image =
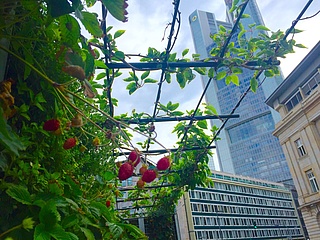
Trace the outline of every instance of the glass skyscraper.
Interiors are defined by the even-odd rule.
[[[266,79],[258,89],[256,93],[249,92],[235,112],[241,116],[237,119],[230,119],[219,136],[222,139],[216,142],[218,158],[221,171],[268,180],[275,182],[282,182],[291,179],[290,171],[278,139],[271,134],[275,127],[275,123],[280,120],[279,114],[265,104],[265,100],[276,88],[284,79],[280,76],[275,77]],[[220,24],[229,30],[233,27],[234,18],[228,11],[232,1],[225,0],[227,12],[226,17],[226,21],[218,21],[213,13],[196,10],[189,17],[190,24],[196,51],[203,58],[212,57],[208,54],[214,45],[210,35],[218,32]],[[249,86],[254,71],[243,69],[243,73],[239,75],[240,83],[239,87],[232,84],[227,86],[223,80],[212,82],[206,94],[206,99],[207,103],[213,105],[217,110],[219,114],[229,114]],[[261,15],[255,0],[250,0],[244,13],[249,14],[252,18],[245,18],[241,21],[246,30],[248,25],[254,23],[258,25],[264,25]],[[206,85],[209,79],[208,77],[202,77],[203,84]],[[237,45],[237,34],[235,34],[231,40]],[[213,119],[212,124],[219,126],[220,122]],[[247,32],[246,38],[258,33]],[[263,78],[257,80],[261,82]]]

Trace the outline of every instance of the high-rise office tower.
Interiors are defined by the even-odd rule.
[[[218,157],[221,171],[263,179],[273,181],[284,181],[292,178],[283,152],[277,138],[272,135],[276,123],[280,119],[279,115],[265,104],[265,100],[284,79],[280,76],[275,77],[266,79],[259,88],[256,93],[249,92],[235,112],[241,115],[239,119],[230,119],[220,134],[221,140],[216,142]],[[228,11],[232,3],[232,0],[225,0],[227,12],[225,22],[216,20],[213,13],[196,10],[189,17],[190,24],[196,51],[203,58],[212,57],[208,54],[214,45],[210,35],[218,32],[220,24],[230,30],[233,26],[234,18]],[[223,80],[217,81],[212,81],[210,86],[206,94],[206,101],[215,107],[220,114],[229,114],[249,86],[254,71],[243,69],[243,73],[239,76],[240,82],[240,86],[238,87],[231,84],[227,86]],[[241,21],[246,30],[248,25],[254,23],[258,25],[264,25],[262,18],[255,0],[250,0],[245,10],[244,14],[249,14],[252,18],[246,18]],[[203,85],[206,85],[209,79],[208,77],[202,77]],[[235,34],[231,40],[237,45],[237,34]],[[248,32],[246,37],[249,37],[257,33]],[[217,125],[222,124],[215,120],[211,123]],[[263,75],[259,80],[260,84],[263,80]]]

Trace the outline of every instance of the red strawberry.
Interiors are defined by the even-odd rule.
[[[161,171],[162,170],[167,170],[170,166],[170,158],[166,156],[162,158],[158,161],[157,165],[157,169]]]
[[[64,142],[63,147],[65,150],[73,148],[76,144],[76,138],[74,137],[70,138],[69,138]]]
[[[150,170],[146,170],[142,176],[141,180],[148,183],[152,182],[156,177],[156,172],[153,170],[152,170],[148,169]]]
[[[47,121],[46,121],[43,126],[43,129],[46,131],[55,131],[59,129],[60,125],[60,121],[56,119],[51,119]]]
[[[142,176],[143,174],[147,169],[147,166],[144,164],[140,167],[139,172]]]
[[[129,178],[133,175],[134,168],[130,163],[126,162],[127,163],[122,164],[119,169],[118,176],[119,179],[121,180],[125,180]]]
[[[109,207],[111,206],[111,201],[109,200],[106,201],[106,206]]]
[[[129,162],[131,162],[134,167],[135,167],[139,164],[141,159],[139,153],[136,151],[131,151],[128,157]]]
[[[142,179],[139,179],[136,184],[139,189],[140,187],[140,189],[144,187],[145,183]]]

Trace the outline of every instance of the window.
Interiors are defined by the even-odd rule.
[[[316,88],[317,88],[320,82],[320,77],[319,72],[316,72],[307,82],[303,87],[302,85],[302,89],[303,93],[307,96],[310,95],[311,92]]]
[[[289,111],[295,107],[298,103],[302,101],[302,97],[300,92],[298,91],[294,96],[285,103],[286,106],[288,111]]]
[[[317,181],[312,171],[310,170],[306,172],[308,178],[311,186],[312,192],[317,192],[319,191],[319,187],[318,186]]]
[[[298,152],[299,156],[301,157],[307,154],[306,153],[306,152],[301,140],[300,139],[300,138],[295,141],[295,142]]]

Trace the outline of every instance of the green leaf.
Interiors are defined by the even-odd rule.
[[[94,60],[94,61],[96,68],[103,69],[107,69],[108,68],[104,62],[100,60]]]
[[[114,56],[118,59],[124,60],[125,56],[125,54],[121,51],[116,51],[114,54]]]
[[[105,77],[106,77],[106,72],[102,72],[100,73],[96,76],[96,80],[99,80]]]
[[[296,44],[293,46],[300,48],[308,48],[302,44]]]
[[[46,101],[43,96],[42,92],[38,93],[35,97],[34,102],[35,106],[37,106],[40,110],[44,111],[44,109],[42,105],[40,104],[42,103],[46,103]]]
[[[124,77],[123,81],[128,82],[135,82],[135,78],[130,76],[131,77],[125,78]]]
[[[20,185],[10,185],[8,189],[6,191],[7,194],[11,197],[19,202],[27,205],[31,205],[32,203],[31,195],[30,194],[26,188]]]
[[[154,79],[148,78],[144,80],[144,83],[157,83],[158,81]]]
[[[206,73],[206,68],[202,67],[195,67],[194,70],[201,75],[205,75]]]
[[[167,83],[171,83],[171,74],[168,72],[166,72],[165,75],[165,79]]]
[[[68,232],[67,233],[69,236],[70,240],[79,240],[79,239],[74,233]]]
[[[72,240],[71,236],[58,224],[55,224],[53,227],[48,230],[49,233],[54,239],[59,240],[63,239],[64,240]]]
[[[63,193],[63,189],[62,189],[57,185],[59,184],[54,183],[50,183],[48,187],[51,194],[52,193],[56,195],[62,195]]]
[[[92,86],[93,89],[102,89],[105,87],[101,84],[97,84],[99,83],[92,82],[91,86]]]
[[[226,83],[228,86],[231,82],[237,86],[239,86],[239,79],[237,75],[230,75],[226,77]]]
[[[133,93],[137,90],[137,86],[135,82],[132,82],[128,84],[126,88],[128,91],[129,89],[129,94],[131,95]]]
[[[97,19],[98,15],[96,13],[92,13],[84,11],[81,12],[81,13],[83,17],[81,18],[80,19],[80,20],[88,32],[92,35],[96,37],[101,37],[103,33],[100,27],[99,23]]]
[[[241,30],[238,35],[238,42],[240,40],[242,36],[246,33],[246,30]]]
[[[78,44],[78,40],[80,37],[80,26],[78,22],[75,18],[70,15],[64,15],[60,17],[59,17],[61,37],[61,41],[64,42],[65,42],[65,44],[71,47],[79,47]]]
[[[149,47],[148,49],[148,53],[147,56],[151,58],[154,57],[154,52],[153,48]]]
[[[114,223],[107,223],[107,225],[110,229],[110,231],[112,234],[114,238],[119,238],[123,231],[123,229],[118,225]]]
[[[243,73],[243,70],[240,68],[232,68],[232,72],[235,74],[239,74]]]
[[[42,92],[38,93],[35,97],[35,101],[41,103],[46,103],[46,101],[44,97],[43,96]]]
[[[218,113],[215,107],[211,105],[206,105],[206,113],[210,115],[218,115]]]
[[[221,71],[217,74],[216,79],[219,80],[220,80],[226,77],[227,74],[226,71]]]
[[[173,53],[169,55],[168,61],[171,62],[176,61],[176,57],[177,53]]]
[[[252,92],[256,92],[257,91],[258,83],[257,79],[256,78],[252,78],[250,81],[250,84]]]
[[[226,28],[222,25],[219,25],[219,27],[220,31],[225,33],[226,32]]]
[[[149,238],[144,235],[144,234],[137,226],[130,224],[118,223],[119,226],[122,227],[130,232],[131,235],[135,237],[135,239],[146,240]]]
[[[91,75],[94,71],[95,67],[95,63],[94,61],[95,59],[93,55],[87,50],[83,50],[85,54],[85,76],[87,77]]]
[[[210,68],[208,72],[208,77],[210,78],[214,78],[215,74],[215,72],[213,68]]]
[[[185,79],[183,74],[179,72],[176,74],[177,83],[178,82],[181,89],[183,89],[186,85],[186,79]]]
[[[290,33],[295,33],[293,34],[304,32],[304,30],[300,30],[295,28],[293,29],[291,29]],[[288,30],[289,30],[289,29],[288,28]]]
[[[262,25],[260,25],[256,26],[256,28],[257,30],[270,31],[270,29]]]
[[[60,219],[61,218],[56,206],[54,202],[50,200],[41,208],[39,215],[40,222],[44,224],[47,230],[48,229],[49,229],[56,225]]]
[[[114,173],[110,171],[106,171],[103,175],[103,176],[106,181],[110,181],[114,178],[116,177]]]
[[[37,225],[35,229],[34,236],[34,240],[51,240],[51,236],[50,236],[49,232],[46,231],[45,226],[45,225],[41,223]]]
[[[184,78],[190,82],[191,81],[195,78],[195,75],[193,74],[191,69],[189,68],[185,69],[183,72]]]
[[[101,214],[108,220],[106,221],[112,221],[111,218],[112,220],[112,215],[110,213],[110,208],[107,208],[106,205],[99,202],[92,202],[90,206],[95,207],[93,208],[99,209]]]
[[[120,21],[125,22],[127,21],[127,16],[126,18],[127,13],[126,9],[128,5],[126,2],[126,0],[102,0],[102,2],[113,17]]]
[[[199,60],[200,56],[200,54],[192,54],[192,58],[195,60]]]
[[[189,50],[190,49],[185,49],[184,51],[183,49],[182,56],[183,58],[187,53],[188,55]]]
[[[168,105],[167,103],[167,108],[169,111],[173,111],[177,109],[179,107],[179,103],[174,103],[173,105],[171,101],[169,101]]]
[[[172,111],[170,115],[173,116],[182,116],[184,113],[180,111],[173,111],[173,113]]]
[[[203,129],[207,129],[208,128],[207,125],[207,121],[205,120],[201,120],[197,122],[197,126],[198,126]]]
[[[265,70],[264,73],[265,76],[268,77],[273,77],[274,76],[274,72],[271,70]]]
[[[150,71],[145,71],[141,76],[141,78],[142,80],[148,77],[150,73]]]
[[[248,14],[242,14],[241,18],[250,18],[250,15]]]
[[[48,7],[48,11],[50,15],[54,18],[67,14],[68,14],[74,11],[74,9],[72,8],[67,0],[49,0],[47,1]]]
[[[118,38],[119,37],[125,33],[125,30],[119,30],[115,32],[114,35],[114,39]]]
[[[75,215],[67,215],[69,216],[64,217],[61,224],[64,229],[69,228],[79,223],[79,220],[77,216]]]
[[[80,227],[80,229],[84,234],[87,240],[95,240],[95,239],[94,235],[90,229],[82,227]]]
[[[237,5],[239,1],[240,0],[236,0],[232,1],[232,6],[229,11],[230,13],[234,11],[237,7]]]

